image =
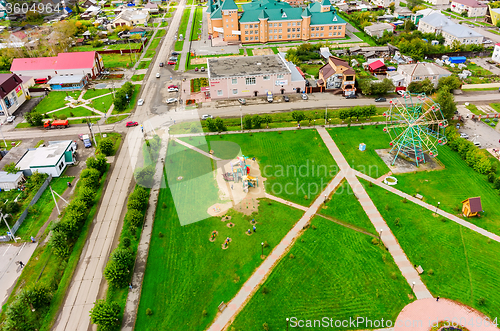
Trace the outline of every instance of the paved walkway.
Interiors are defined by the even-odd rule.
[[[291,202],[286,200],[269,194],[267,193],[265,193],[265,198],[267,198],[281,203],[292,207],[298,209],[305,211],[306,211],[310,208]]]
[[[195,12],[195,7],[192,8],[188,6],[187,5],[185,10],[190,10],[190,15],[189,20],[187,25],[186,34],[184,37],[184,42],[182,52],[179,63],[178,72],[184,72],[186,67],[186,63],[191,47],[191,43],[190,39],[191,35],[191,28],[193,23],[193,19]]]
[[[471,331],[495,331],[499,329],[485,320],[485,316],[481,313],[472,308],[466,306],[447,299],[441,299],[437,300],[432,298],[415,301],[409,304],[401,311],[396,320],[394,326],[394,331],[428,331],[438,321],[453,321],[458,322]]]
[[[176,138],[174,140],[178,143],[186,147],[203,155],[217,161],[221,161],[223,160],[206,152],[198,148],[187,143]]]
[[[429,204],[423,201],[385,184],[378,180],[357,171],[354,173],[361,178],[371,182],[374,184],[410,201],[438,214],[471,230],[489,238],[498,242],[500,242],[500,236],[497,235],[483,229],[454,215],[437,208],[437,207]]]
[[[274,267],[283,256],[287,253],[289,249],[300,234],[304,227],[316,213],[324,201],[324,195],[329,195],[333,193],[340,184],[343,178],[343,174],[338,174],[329,184],[325,189],[306,211],[302,217],[273,250],[269,256],[265,260],[250,277],[245,283],[235,297],[230,301],[225,309],[215,320],[208,330],[211,331],[218,331],[223,330],[226,325],[232,321],[237,314],[245,305],[259,287],[266,279]]]
[[[381,239],[393,257],[396,264],[412,289],[418,299],[431,298],[432,296],[421,279],[414,267],[410,262],[391,231],[356,176],[356,172],[349,165],[331,137],[328,133],[325,128],[319,127],[317,129],[319,133],[343,174],[344,174],[354,193],[358,199],[362,207],[377,231],[381,233]]]

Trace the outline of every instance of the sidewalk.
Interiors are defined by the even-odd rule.
[[[421,279],[418,273],[410,262],[391,231],[356,176],[356,172],[349,165],[331,137],[325,129],[321,127],[317,129],[319,133],[343,174],[344,174],[354,193],[358,199],[362,207],[377,231],[381,233],[381,239],[393,257],[396,264],[412,289],[418,299],[432,298],[432,296]]]
[[[193,19],[195,11],[195,7],[186,6],[184,10],[190,10],[190,15],[186,31],[186,36],[184,36],[184,38],[183,51],[182,49],[178,70],[178,72],[184,72],[186,67],[186,61],[191,48],[191,40],[190,42],[191,34],[191,30],[193,22]]]

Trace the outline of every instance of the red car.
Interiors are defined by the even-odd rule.
[[[179,87],[175,85],[171,85],[167,87],[170,89],[171,88],[177,88]]]
[[[168,65],[175,65],[176,63],[176,61],[168,61]]]
[[[138,122],[133,122],[131,121],[126,123],[126,127],[129,127],[138,126]]]

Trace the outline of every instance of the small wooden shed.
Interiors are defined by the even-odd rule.
[[[479,212],[483,211],[482,208],[481,201],[480,197],[475,197],[473,198],[469,198],[463,201],[462,200],[463,205],[462,210],[463,214],[465,217],[469,217],[478,216]]]

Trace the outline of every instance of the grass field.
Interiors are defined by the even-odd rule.
[[[409,296],[411,289],[390,256],[383,247],[371,244],[371,237],[341,226],[317,216],[311,222],[312,226],[308,228],[274,269],[270,276],[236,318],[232,326],[238,331],[249,330],[261,330],[264,323],[269,324],[269,330],[286,330],[286,317],[295,316],[300,319],[321,319],[325,316],[331,316],[337,321],[361,316],[372,320],[389,319],[394,321],[402,308],[410,302]],[[332,330],[347,329],[357,329],[352,327],[348,328],[331,327]],[[343,220],[342,212],[335,216]],[[362,325],[358,329],[368,329]],[[290,329],[294,326],[291,320]],[[297,328],[303,330],[310,328]],[[313,330],[322,329],[317,327]]]
[[[81,107],[71,108],[65,108],[56,112],[51,113],[47,114],[47,118],[51,118],[54,114],[55,115],[59,117],[63,115],[64,115],[68,118],[72,117],[91,116],[98,115],[87,108],[79,106]]]
[[[101,54],[103,61],[104,64],[106,68],[132,68],[135,63],[135,58],[134,54]]]
[[[148,61],[141,61],[137,67],[137,69],[144,69],[149,67],[151,63],[151,60],[146,60]]]
[[[374,235],[378,235],[377,231],[364,211],[356,197],[353,193],[351,187],[345,179],[343,182],[331,197],[329,201],[319,209],[318,213],[352,225],[357,228],[370,233]],[[341,217],[337,216],[341,214]]]
[[[138,75],[133,75],[131,78],[132,81],[142,81],[144,78],[145,74],[140,74]]]
[[[62,92],[56,91],[52,91],[41,101],[40,101],[33,111],[43,114],[49,111],[55,110],[66,106],[67,101],[63,100],[67,95],[71,96],[75,99],[77,99],[81,92],[79,91],[67,91]]]
[[[83,99],[87,100],[93,98],[100,96],[105,94],[112,93],[112,90],[110,89],[88,89],[83,96]]]
[[[110,132],[106,133],[106,138],[110,138],[113,143],[113,153],[110,155],[115,155],[116,153],[117,152],[122,140],[122,136],[120,133],[114,132]],[[95,137],[98,144],[99,144],[100,140],[103,139],[100,134],[96,134]]]
[[[192,41],[198,40],[198,35],[201,34],[202,24],[202,19],[204,7],[196,6],[195,11],[191,28],[190,39]]]
[[[298,131],[271,132],[248,134],[237,134],[206,137],[209,144],[209,149],[214,150],[214,155],[224,159],[232,159],[241,151],[244,155],[257,160],[263,177],[267,178],[266,185],[266,192],[305,206],[309,206],[315,198],[334,176],[338,171],[336,164],[316,130],[302,130]]]
[[[370,125],[361,130],[361,127],[341,128],[327,129],[345,158],[351,167],[374,178],[377,178],[382,175],[389,172],[389,169],[375,151],[377,149],[384,149],[389,148],[390,135],[383,133],[383,126],[377,126]],[[366,149],[363,153],[359,149],[359,143],[366,143]]]
[[[394,234],[412,264],[422,266],[425,272],[421,277],[433,295],[454,299],[480,310],[492,318],[500,316],[500,284],[497,279],[500,272],[500,266],[497,262],[500,258],[500,243],[493,241],[455,223],[450,221],[445,221],[440,217],[434,217],[432,212],[422,208],[412,203],[403,203],[399,197],[376,186],[368,187],[367,182],[362,181],[367,191]],[[400,218],[399,226],[396,225],[396,218]],[[485,300],[484,304],[479,303],[481,298]]]
[[[354,35],[358,37],[364,42],[368,43],[371,46],[376,46],[376,43],[367,35],[363,32],[354,32]]]
[[[323,66],[321,65],[314,65],[304,64],[300,66],[300,68],[303,72],[313,76],[316,78],[318,77],[319,71],[319,69]]]
[[[163,330],[174,329],[178,331],[204,330],[213,319],[221,301],[228,302],[237,292],[257,266],[261,264],[261,242],[266,241],[270,246],[264,249],[264,254],[269,254],[291,227],[301,217],[302,212],[271,201],[261,200],[258,215],[244,216],[233,212],[231,222],[236,225],[231,229],[218,218],[212,218],[185,226],[180,225],[169,188],[161,188],[159,197],[146,270],[135,328],[139,330]],[[257,233],[248,236],[244,233],[250,226],[249,222],[253,217],[257,222]],[[221,245],[227,236],[232,239],[227,250],[222,250]],[[209,242],[210,234],[215,230],[219,233],[214,243]],[[150,316],[145,315],[148,307],[154,313]]]
[[[187,38],[187,27],[191,13],[192,9],[190,8],[186,8],[183,13],[178,31],[178,37],[179,39],[181,34],[185,40],[189,40]]]
[[[50,190],[47,188],[36,203],[30,210],[26,218],[21,226],[16,233],[16,236],[21,237],[23,241],[29,241],[31,236],[35,237],[40,229],[48,219],[55,206]],[[73,182],[74,177],[58,177],[51,180],[50,185],[54,191],[61,195],[63,194],[67,187],[67,182]],[[64,205],[57,197],[59,206],[62,209]]]
[[[112,124],[120,121],[128,117],[130,115],[119,115],[115,116],[111,116],[106,119],[105,124]]]
[[[159,29],[156,34],[155,36],[155,40],[157,38],[161,39],[164,35],[165,37],[166,31],[165,29]]]
[[[144,57],[147,58],[153,58],[156,53],[156,49],[158,46],[161,39],[155,39],[157,38],[153,39],[153,40],[148,48]]]
[[[95,109],[104,113],[108,111],[111,106],[113,102],[113,94],[108,94],[108,95],[95,99],[91,100],[91,104],[90,106]]]

